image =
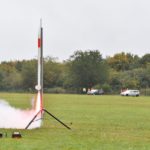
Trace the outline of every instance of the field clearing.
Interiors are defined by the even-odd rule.
[[[16,130],[9,129],[0,129],[0,132],[7,132],[7,137],[0,139],[0,150],[149,150],[150,148],[150,97],[132,97],[110,96],[99,96],[56,94],[44,94],[44,104],[46,109],[56,116],[65,123],[73,129],[71,130],[67,129],[52,118],[45,114],[42,127],[38,129],[28,130],[18,130],[22,133],[23,139],[11,139],[11,133]],[[30,108],[31,99],[34,97],[34,94],[16,94],[0,93],[0,99],[3,99],[9,102],[12,106],[25,109]]]

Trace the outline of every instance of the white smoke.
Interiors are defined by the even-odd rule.
[[[0,100],[0,128],[6,128],[21,129],[25,129],[25,128],[31,120],[32,120],[36,113],[34,110],[24,110],[18,109],[9,105],[9,103],[3,100]],[[42,121],[41,120],[37,120],[36,122],[37,117],[34,122],[29,126],[29,129],[38,128],[41,126]]]

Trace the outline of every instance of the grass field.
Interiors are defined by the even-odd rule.
[[[72,128],[72,131],[65,128],[52,118],[45,114],[45,119],[43,120],[43,124],[41,128],[32,130],[18,130],[22,133],[23,139],[11,139],[11,133],[15,130],[7,129],[0,129],[0,132],[7,132],[7,137],[0,139],[0,150],[150,150],[150,97],[132,97],[110,96],[96,96],[78,95],[44,94],[44,102],[45,108],[55,115],[64,122]],[[30,101],[34,95],[32,94],[16,94],[0,93],[0,99],[4,99],[8,101],[11,105],[16,107],[25,109],[30,107]]]

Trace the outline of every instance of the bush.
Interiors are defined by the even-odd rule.
[[[104,90],[104,93],[110,93],[111,91],[111,86],[108,84],[106,83],[102,85],[102,89]]]

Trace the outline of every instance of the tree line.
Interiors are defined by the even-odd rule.
[[[96,88],[100,89],[101,88],[107,93],[118,93],[121,89],[128,88],[137,89],[141,89],[145,91],[150,88],[150,54],[145,54],[144,56],[140,57],[136,55],[129,53],[122,52],[109,57],[103,58],[101,53],[97,50],[93,50],[83,51],[79,50],[74,52],[72,56],[68,59],[62,62],[57,61],[57,59],[47,56],[49,57],[44,58],[43,62],[44,68],[44,80],[43,78],[44,86],[44,92],[56,92],[61,93],[65,92],[70,93],[68,92],[75,93],[82,93],[84,88],[87,92],[87,90],[92,88]],[[35,92],[35,86],[37,83],[37,59],[30,59],[32,60],[12,61],[4,61],[0,63],[0,91],[18,91],[22,92],[26,91]]]

